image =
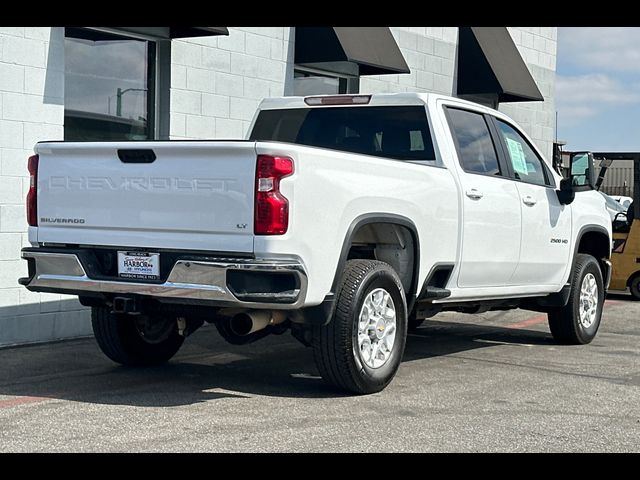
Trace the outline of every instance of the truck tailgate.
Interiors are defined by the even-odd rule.
[[[242,141],[161,141],[151,142],[40,143],[35,148],[40,157],[38,171],[38,242],[216,251],[225,252],[253,252],[253,219],[256,158],[255,143]]]

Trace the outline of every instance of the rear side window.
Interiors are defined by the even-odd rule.
[[[495,147],[491,138],[488,126],[482,114],[457,109],[449,108],[448,113],[451,130],[457,144],[461,165],[465,171],[487,175],[501,175]]]
[[[250,136],[250,140],[279,141],[403,160],[435,160],[434,148],[424,107],[420,106],[365,106],[360,107],[332,107],[265,110],[260,112]]]

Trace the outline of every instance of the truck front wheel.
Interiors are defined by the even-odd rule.
[[[604,286],[600,266],[593,256],[585,254],[577,254],[575,265],[571,280],[571,289],[569,299],[566,306],[557,308],[548,313],[549,327],[554,338],[558,343],[567,344],[588,344],[594,339],[600,325],[604,299]]]
[[[151,318],[145,315],[129,315],[112,313],[108,307],[107,306],[92,307],[92,326],[97,343],[104,354],[115,362],[128,366],[150,366],[164,363],[174,356],[182,345],[184,338],[178,334],[175,318]]]
[[[337,291],[337,304],[333,318],[327,325],[315,328],[312,343],[316,364],[325,381],[342,390],[360,394],[374,393],[383,390],[394,377],[402,359],[406,340],[407,326],[407,310],[405,296],[401,281],[391,266],[383,262],[370,260],[349,260],[347,264]]]

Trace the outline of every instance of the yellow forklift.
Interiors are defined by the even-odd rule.
[[[596,186],[598,190],[603,181],[607,169],[611,164],[611,160],[633,160],[633,201],[629,206],[626,213],[626,217],[622,214],[618,214],[613,222],[613,244],[611,260],[612,264],[612,274],[610,286],[610,290],[624,290],[628,287],[633,297],[640,300],[640,162],[640,152],[593,152],[594,159],[603,159]]]

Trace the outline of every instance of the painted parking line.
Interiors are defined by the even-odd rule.
[[[612,300],[608,299],[606,300],[605,301],[605,305],[614,304],[618,304],[627,303],[619,300]]]
[[[510,324],[507,325],[507,328],[512,328],[519,329],[524,328],[543,323],[547,321],[547,314],[540,314],[521,321]]]
[[[6,408],[10,408],[16,406],[34,403],[42,402],[51,399],[48,397],[21,396],[4,400],[0,400],[0,409]]]

